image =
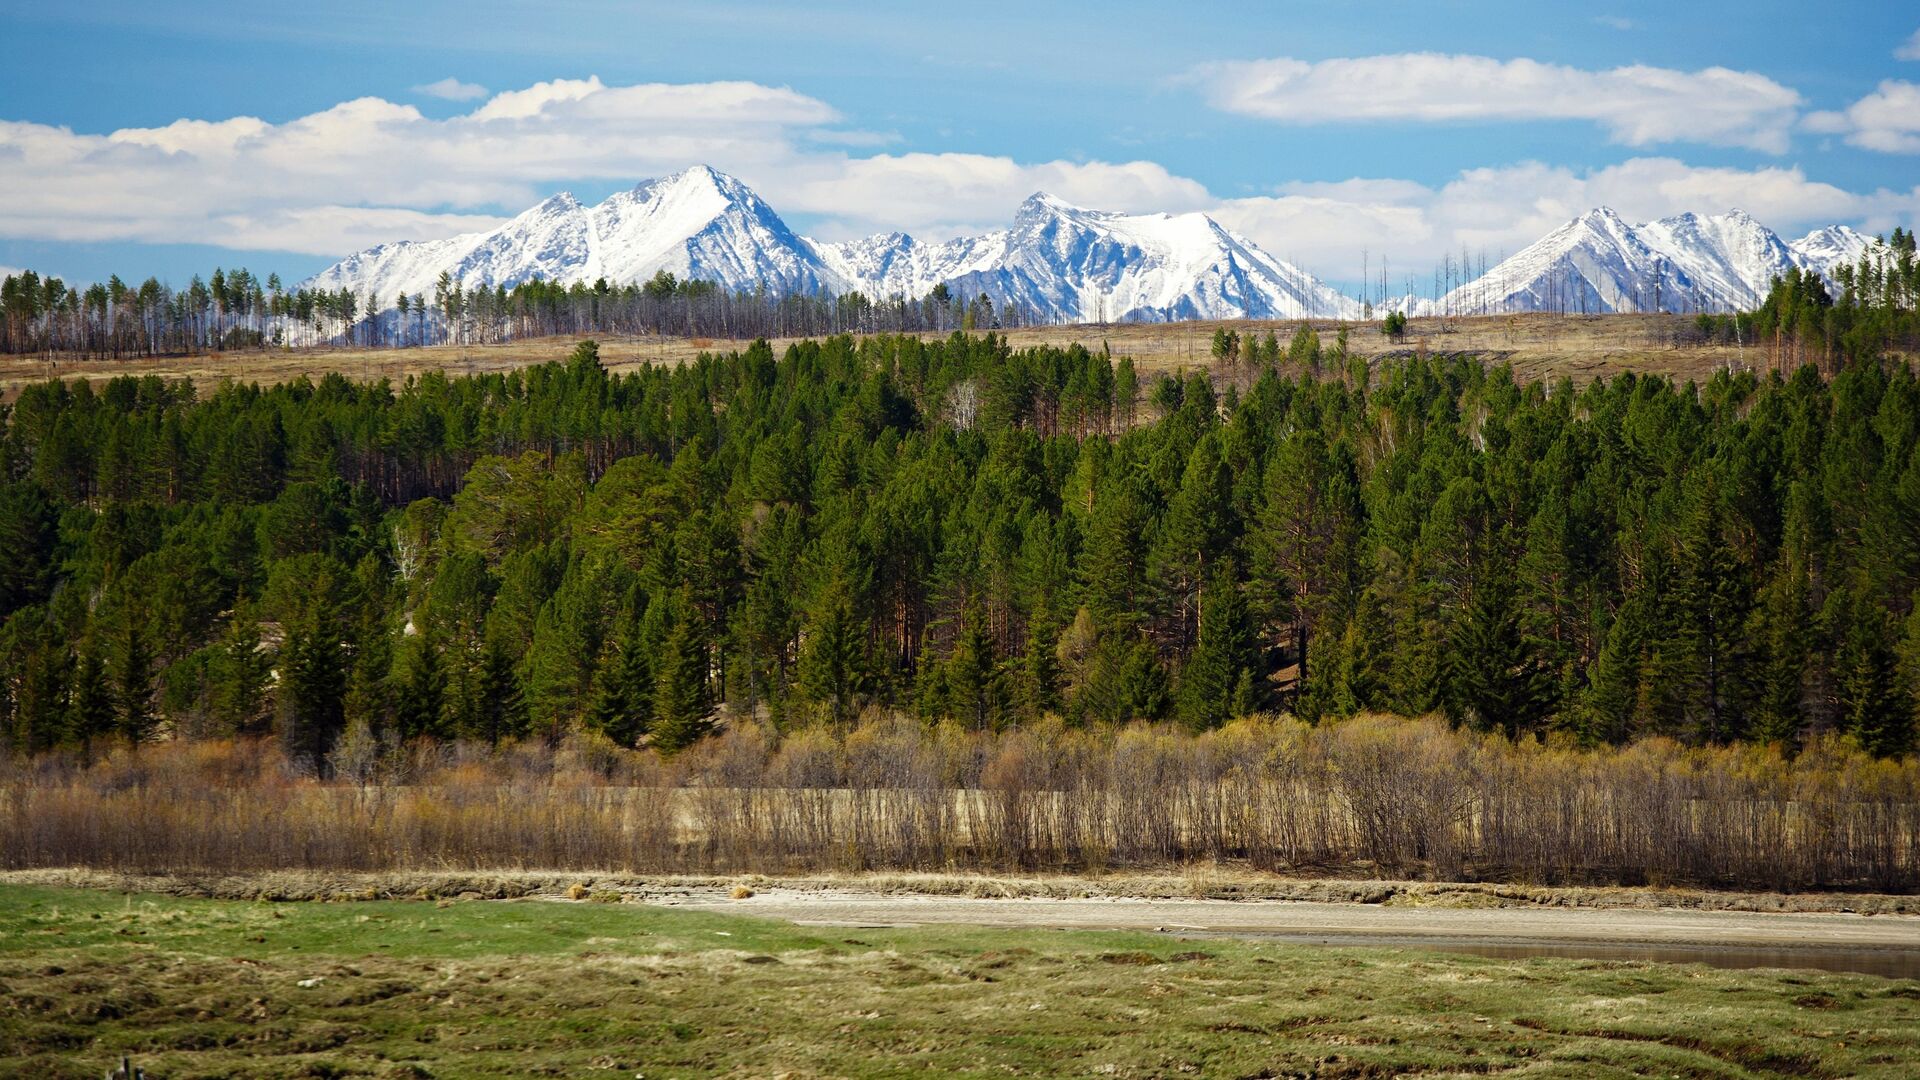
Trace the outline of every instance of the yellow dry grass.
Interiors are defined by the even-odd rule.
[[[1350,324],[1349,349],[1370,359],[1424,353],[1473,353],[1494,362],[1509,361],[1523,380],[1568,376],[1578,383],[1625,370],[1702,381],[1723,366],[1767,368],[1773,360],[1767,347],[1692,344],[1688,317],[1664,315],[1567,316],[1532,314],[1413,321],[1405,340],[1393,341],[1380,334],[1375,324]],[[270,385],[304,375],[314,378],[334,371],[354,380],[401,379],[434,369],[456,375],[500,371],[565,358],[578,338],[550,337],[492,345],[444,345],[397,349],[321,348],[218,353],[194,357],[49,361],[33,356],[0,356],[0,399],[13,400],[24,386],[53,377],[101,382],[120,375],[154,375],[211,384],[227,379]],[[1234,320],[1150,324],[1070,325],[1024,328],[1002,332],[1014,347],[1080,344],[1130,358],[1145,371],[1169,371],[1208,364],[1213,331],[1224,326],[1242,335],[1274,333],[1283,346],[1300,323],[1296,320]],[[748,344],[730,339],[636,336],[599,338],[602,362],[615,371],[691,360],[703,351],[727,352]],[[1329,347],[1340,324],[1321,319],[1314,324]],[[775,339],[776,352],[797,339]]]

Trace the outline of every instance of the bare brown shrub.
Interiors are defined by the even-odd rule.
[[[1086,731],[1051,720],[1009,732],[981,733],[871,712],[850,728],[812,727],[784,734],[743,722],[671,759],[589,738],[493,749],[467,744],[356,748],[336,780],[295,774],[271,741],[177,742],[113,750],[88,765],[68,758],[0,759],[0,867],[86,867],[124,872],[587,870],[644,873],[769,874],[856,870],[1007,872],[1152,868],[1191,874],[1228,863],[1297,873],[1327,870],[1550,885],[1667,884],[1768,890],[1920,888],[1920,762],[1875,761],[1840,739],[1820,739],[1792,759],[1767,747],[1693,748],[1655,739],[1618,750],[1508,741],[1451,730],[1441,722],[1369,716],[1313,728],[1289,719],[1251,718],[1200,736],[1150,724]]]

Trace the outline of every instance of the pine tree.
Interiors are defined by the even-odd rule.
[[[1031,720],[1060,710],[1061,665],[1057,648],[1059,635],[1050,617],[1041,611],[1028,622],[1026,647],[1021,662],[1020,695],[1023,714]]]
[[[1687,695],[1691,711],[1702,718],[1703,738],[1716,743],[1740,735],[1745,723],[1745,700],[1751,679],[1745,625],[1755,602],[1746,571],[1721,525],[1721,511],[1710,487],[1703,504],[1691,518],[1681,542],[1682,573],[1678,592],[1691,654],[1689,667],[1695,677],[1686,680],[1693,692]]]
[[[1894,757],[1905,753],[1914,746],[1914,701],[1901,682],[1898,657],[1891,643],[1898,639],[1885,610],[1868,598],[1856,596],[1851,601],[1840,647],[1835,662],[1844,730],[1853,735],[1866,750],[1878,757]]]
[[[1230,479],[1214,436],[1202,437],[1187,460],[1180,485],[1169,504],[1153,554],[1152,573],[1162,592],[1162,604],[1173,622],[1172,640],[1176,649],[1183,651],[1191,646],[1198,627],[1201,588],[1232,537],[1234,523]]]
[[[1254,557],[1251,584],[1261,622],[1268,627],[1290,629],[1300,689],[1314,676],[1310,658],[1311,639],[1321,625],[1336,620],[1348,606],[1362,512],[1347,455],[1333,456],[1319,430],[1296,431],[1279,445],[1266,469],[1264,497],[1252,543]]]
[[[262,650],[258,623],[249,615],[237,610],[229,620],[227,630],[209,668],[212,714],[220,729],[235,734],[253,734],[258,731],[264,717],[270,666]]]

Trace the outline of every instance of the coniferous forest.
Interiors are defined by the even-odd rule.
[[[1784,742],[1840,731],[1883,757],[1912,746],[1920,665],[1920,386],[1907,366],[1855,362],[1832,380],[1724,375],[1699,388],[1625,375],[1587,386],[1528,384],[1468,359],[1403,360],[1365,376],[1329,351],[1300,370],[1150,378],[1082,349],[1011,352],[991,336],[942,340],[837,338],[610,377],[584,342],[569,361],[501,375],[358,386],[337,376],[269,388],[136,380],[32,386],[9,410],[0,519],[10,557],[0,582],[7,730],[22,753],[123,740],[278,732],[317,770],[350,725],[381,735],[506,739],[588,729],[622,744],[686,745],[720,709],[788,724],[849,717],[868,704],[994,729],[1055,713],[1078,725],[1165,718],[1199,731],[1251,712],[1285,710],[1305,718],[1439,712],[1468,727],[1609,744],[1657,734],[1695,743]]]
[[[1057,794],[1088,761],[1113,784],[1146,759],[1127,749],[1133,722],[1207,734],[1239,717],[1287,713],[1332,733],[1304,790],[1342,791],[1340,842],[1432,860],[1449,842],[1370,831],[1353,785],[1368,783],[1394,819],[1493,826],[1486,796],[1459,793],[1523,775],[1564,801],[1575,784],[1493,744],[1576,753],[1593,806],[1686,808],[1716,784],[1746,787],[1728,805],[1806,812],[1794,757],[1858,784],[1883,840],[1847,864],[1896,885],[1919,867],[1912,768],[1874,776],[1871,759],[1912,750],[1920,705],[1920,381],[1901,362],[1853,361],[1832,378],[1721,373],[1703,387],[1624,375],[1578,387],[1517,382],[1466,356],[1397,360],[1371,370],[1304,328],[1281,358],[1152,378],[1081,347],[1013,351],[993,335],[764,343],[685,366],[609,375],[586,341],[563,364],[361,385],[333,375],[268,388],[121,378],[99,387],[54,381],[29,387],[7,415],[0,634],[7,743],[16,784],[59,786],[97,761],[94,794],[146,789],[123,755],[135,747],[272,746],[212,768],[218,783],[260,783],[268,772],[346,783],[441,775],[432,747],[496,756],[560,749],[604,781],[691,761],[706,783],[738,785],[741,769],[710,771],[715,730],[833,750],[781,789],[868,783],[852,763],[888,724],[922,724],[922,749],[949,763],[906,773],[939,791],[1010,777]],[[114,830],[176,819],[168,844],[225,818],[156,803],[97,828],[94,797],[14,807],[17,861],[102,857]],[[1039,776],[994,763],[1020,731],[1095,740]],[[1252,814],[1208,746],[1139,790],[1191,784]],[[1413,728],[1373,745],[1353,714],[1439,715],[1476,744]],[[1832,857],[1832,837],[1796,833],[1796,856],[1816,868]],[[1447,766],[1437,810],[1412,794],[1420,770]],[[1580,748],[1698,746],[1701,760]],[[167,859],[237,858],[231,835]],[[27,841],[31,827],[88,839],[78,849]],[[1640,857],[1683,850],[1628,827]],[[1593,840],[1580,812],[1561,825],[1570,843]],[[1751,883],[1771,872],[1744,864],[1721,875]]]

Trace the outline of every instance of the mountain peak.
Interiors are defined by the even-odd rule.
[[[590,207],[561,191],[496,229],[437,240],[385,244],[347,257],[305,284],[390,297],[429,291],[444,272],[470,287],[508,287],[531,280],[640,282],[662,270],[735,290],[790,294],[862,292],[872,297],[920,297],[942,283],[957,295],[991,295],[998,308],[1049,321],[1237,318],[1360,317],[1361,306],[1201,212],[1133,213],[1084,208],[1043,190],[1021,201],[1010,228],[923,244],[898,231],[837,244],[798,237],[746,183],[702,163],[646,181]],[[1725,310],[1757,304],[1775,275],[1794,265],[1826,273],[1869,252],[1872,241],[1840,225],[1816,231],[1789,246],[1739,208],[1711,215],[1688,213],[1641,225],[1628,224],[1611,206],[1596,206],[1567,222],[1445,301],[1451,312]]]
[[[707,165],[701,164],[640,182],[632,189],[632,193],[642,198],[657,198],[671,195],[698,196],[715,195],[730,203],[736,202],[757,201],[757,197],[749,187],[733,176]]]
[[[581,205],[575,196],[569,191],[562,191],[550,196],[528,211],[524,212],[520,217],[526,217],[554,210],[571,210],[579,208]]]
[[[1099,215],[1100,213],[1068,202],[1048,192],[1036,191],[1020,204],[1015,213],[1015,222],[1066,217],[1077,218]]]

